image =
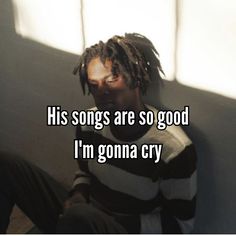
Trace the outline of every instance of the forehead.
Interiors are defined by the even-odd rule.
[[[111,61],[107,59],[105,62],[105,64],[104,65],[99,57],[95,57],[97,58],[93,58],[89,63],[87,69],[88,79],[97,80],[102,79],[108,75],[112,74],[111,73],[112,63]]]

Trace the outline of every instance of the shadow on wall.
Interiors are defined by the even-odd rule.
[[[235,219],[236,207],[235,199],[236,195],[236,184],[235,180],[236,176],[235,168],[236,164],[235,155],[235,136],[236,126],[235,122],[236,112],[236,101],[219,95],[184,86],[176,82],[169,82],[165,81],[158,97],[156,94],[156,87],[152,86],[146,99],[151,105],[164,104],[164,106],[159,106],[175,110],[177,109],[182,110],[185,105],[190,105],[190,117],[191,125],[185,128],[185,130],[194,142],[197,150],[198,158],[198,190],[196,216],[196,222],[195,233],[236,233]]]
[[[79,82],[72,74],[73,69],[78,59],[78,56],[48,47],[30,40],[21,37],[15,33],[14,16],[13,7],[10,0],[1,0],[0,17],[0,33],[1,37],[0,44],[0,96],[1,120],[0,137],[1,141],[0,148],[1,150],[14,152],[31,160],[50,173],[66,185],[70,185],[77,165],[73,159],[73,141],[75,134],[75,130],[73,126],[63,127],[46,127],[46,109],[47,105],[61,105],[63,109],[70,111],[73,109],[84,109],[92,105],[92,98],[88,99],[84,97],[80,88]]]
[[[14,14],[11,1],[3,0],[0,9],[0,33],[1,37],[0,46],[0,106],[1,110],[0,149],[5,151],[13,152],[30,160],[51,174],[61,182],[68,186],[71,182],[76,166],[73,160],[73,149],[74,127],[46,127],[46,105],[61,105],[64,110],[84,109],[93,105],[92,98],[83,96],[78,80],[75,80],[71,72],[77,60],[77,55],[66,53],[18,36],[15,32],[14,21]],[[190,106],[190,115],[191,125],[185,129],[196,145],[198,156],[198,195],[195,233],[236,233],[235,219],[236,209],[236,184],[234,180],[236,176],[234,168],[236,166],[234,141],[235,137],[235,130],[236,104],[235,100],[223,97],[215,94],[184,86],[175,82],[164,82],[164,87],[160,89],[159,96],[157,85],[153,85],[145,98],[146,102],[158,107],[162,104],[171,109],[182,109],[186,105]]]

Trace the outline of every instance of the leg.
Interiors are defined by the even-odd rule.
[[[68,234],[88,234],[86,233],[93,234],[117,234],[119,233],[126,234],[128,233],[122,225],[121,225],[110,216],[98,209],[88,204],[84,203],[79,203],[65,211],[65,214],[60,218],[58,222],[57,233]]]
[[[32,221],[42,232],[49,233],[55,232],[58,216],[63,211],[63,203],[67,195],[67,193],[65,189],[44,171],[30,163],[18,157],[14,157],[5,153],[0,153],[0,209],[1,213],[0,222],[0,233],[4,233],[7,228],[11,211],[14,204],[17,204],[18,206]]]
[[[9,217],[12,210],[14,204],[13,203],[10,199],[6,199],[6,196],[0,193],[0,224],[0,234],[5,233],[9,223]]]

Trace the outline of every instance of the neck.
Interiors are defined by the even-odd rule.
[[[141,126],[138,121],[139,113],[139,112],[143,110],[147,110],[147,109],[143,103],[140,103],[138,106],[132,107],[126,110],[134,111],[135,113],[135,124],[133,125],[128,125],[128,124],[120,126],[112,124],[114,123],[112,121],[110,126],[111,130],[111,131],[115,137],[121,140],[126,141],[131,141],[136,139],[140,137],[145,133],[146,133],[150,126],[144,125],[146,126]]]

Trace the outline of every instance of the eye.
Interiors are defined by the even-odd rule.
[[[98,88],[98,84],[97,83],[93,83],[89,82],[89,86],[90,90],[94,90],[93,91],[97,89]]]
[[[117,81],[118,80],[118,76],[116,75],[112,75],[110,76],[106,79],[107,84],[108,83],[113,83]]]

